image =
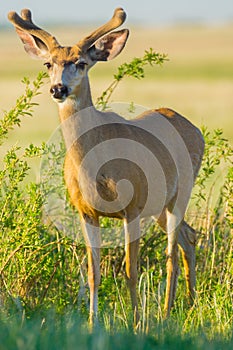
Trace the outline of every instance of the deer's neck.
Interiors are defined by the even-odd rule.
[[[61,123],[61,128],[66,146],[68,150],[74,145],[78,146],[79,151],[85,149],[87,140],[82,138],[82,135],[91,130],[98,124],[98,117],[100,113],[97,111],[93,105],[88,78],[86,76],[86,79],[82,81],[82,84],[76,88],[75,94],[68,97],[64,102],[59,104],[59,111]]]
[[[90,86],[89,82],[88,77],[84,77],[80,85],[75,89],[75,93],[67,98],[66,100],[58,105],[59,109],[59,113],[61,122],[65,121],[66,120],[77,113],[86,109],[86,108],[93,107],[93,104],[91,94]]]

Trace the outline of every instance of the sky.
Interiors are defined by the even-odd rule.
[[[109,19],[116,7],[123,7],[127,13],[127,19],[128,23],[154,26],[163,25],[168,25],[181,22],[216,24],[233,21],[233,0],[143,0],[83,0],[0,0],[0,27],[8,25],[7,14],[10,10],[15,10],[19,12],[22,8],[30,8],[33,12],[34,19],[36,23],[53,23],[82,24],[101,23]]]

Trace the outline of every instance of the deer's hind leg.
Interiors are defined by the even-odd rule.
[[[181,251],[184,267],[186,283],[187,293],[189,297],[191,302],[194,300],[195,294],[196,272],[195,271],[195,250],[196,234],[195,230],[188,225],[183,219],[179,227],[177,241]],[[159,224],[165,231],[167,227],[167,218],[165,210],[164,210],[158,221]],[[176,291],[176,286],[174,283],[173,288],[173,303]],[[165,310],[167,310],[168,304],[168,299],[166,299]]]
[[[179,222],[179,216],[170,212],[167,208],[166,213],[166,229],[168,237],[167,254],[167,261],[166,265],[167,271],[167,278],[166,291],[164,311],[165,311],[165,316],[168,317],[170,313],[171,308],[173,305],[176,293],[177,283],[179,272],[179,268],[178,261],[179,257],[178,246]]]
[[[184,267],[186,283],[187,293],[190,299],[191,304],[192,303],[194,299],[195,295],[195,285],[196,281],[195,264],[195,252],[196,234],[195,230],[191,227],[184,221],[182,221],[178,238],[178,243],[181,249]]]

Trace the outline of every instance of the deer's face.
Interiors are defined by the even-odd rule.
[[[25,49],[31,56],[42,59],[47,67],[51,82],[50,92],[53,98],[57,102],[64,102],[66,98],[71,97],[77,98],[83,80],[87,75],[88,70],[98,61],[106,61],[111,59],[118,55],[124,47],[128,37],[129,31],[125,29],[117,31],[112,31],[123,23],[126,17],[125,13],[122,8],[117,8],[111,20],[80,41],[75,45],[71,47],[67,47],[61,46],[53,36],[44,30],[36,26],[33,22],[30,10],[26,9],[22,10],[20,16],[15,12],[10,12],[8,16],[9,20],[13,23],[19,36],[23,43]]]
[[[49,58],[44,64],[47,68],[51,83],[50,93],[52,98],[57,102],[63,102],[68,97],[73,97],[77,96],[83,79],[87,77],[87,73],[89,69],[94,63],[92,62],[87,54],[83,54],[77,47],[76,49],[68,47],[62,47],[56,50],[56,54],[51,55]]]

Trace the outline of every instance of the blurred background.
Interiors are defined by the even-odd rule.
[[[138,0],[102,0],[98,2],[91,0],[87,1],[67,0],[63,2],[42,0],[38,1],[14,0],[8,0],[0,3],[0,109],[2,114],[15,104],[15,99],[23,93],[24,87],[21,81],[25,75],[31,79],[36,77],[38,71],[44,70],[43,62],[33,60],[24,52],[23,47],[12,26],[7,19],[7,13],[11,10],[19,11],[23,8],[31,8],[35,22],[54,34],[60,43],[66,45],[71,45],[109,19],[116,7],[123,7],[127,13],[127,19],[124,27],[130,28],[130,37],[124,51],[114,60],[107,63],[98,63],[90,73],[92,92],[94,101],[111,82],[118,66],[138,56],[143,56],[145,50],[152,48],[156,51],[167,54],[170,60],[162,66],[147,69],[145,79],[136,81],[132,78],[126,78],[119,86],[112,98],[116,102],[130,102],[150,108],[169,107],[185,116],[198,126],[205,125],[210,129],[223,128],[225,137],[233,141],[232,119],[233,115],[233,0],[197,0],[193,1],[181,0],[165,0],[161,1],[153,0],[146,0],[142,2]],[[31,143],[39,144],[43,141],[47,141],[59,123],[57,107],[48,95],[49,81],[43,88],[43,92],[37,99],[39,106],[35,108],[34,116],[24,119],[21,129],[15,129],[11,134],[8,143],[26,146]],[[5,144],[0,151],[0,158],[4,154],[4,150],[8,148],[9,144]],[[36,177],[39,168],[35,165],[34,172]]]

